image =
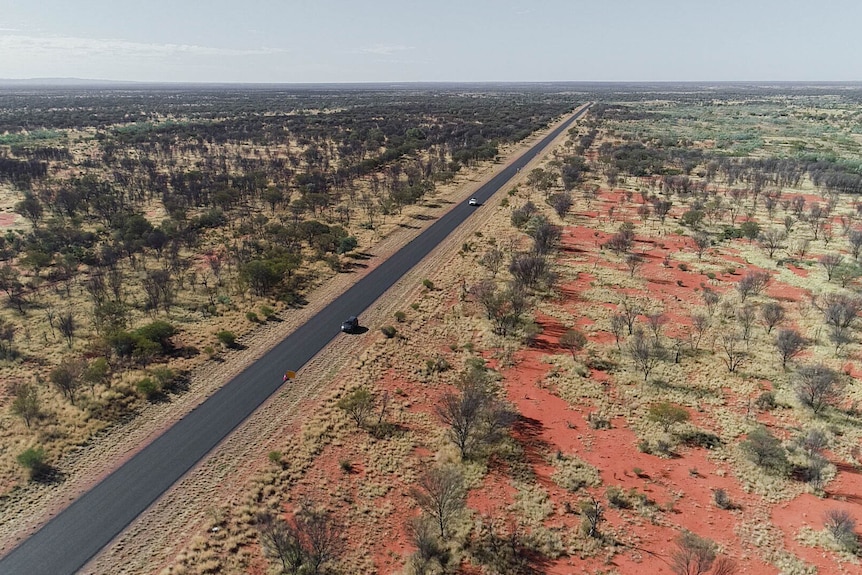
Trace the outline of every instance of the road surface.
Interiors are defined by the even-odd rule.
[[[286,368],[297,370],[310,360],[340,333],[341,322],[351,315],[359,315],[432,250],[479,207],[471,207],[465,202],[455,207],[312,318],[115,471],[83,495],[0,560],[0,575],[70,575],[76,572],[193,467],[282,386],[282,376]],[[563,131],[586,112],[586,107],[553,131],[476,191],[472,196],[484,203]]]

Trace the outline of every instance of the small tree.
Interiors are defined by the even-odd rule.
[[[673,425],[689,421],[690,417],[689,412],[681,406],[666,402],[661,402],[650,406],[647,416],[649,420],[661,425],[666,434]]]
[[[846,551],[853,553],[857,553],[859,546],[858,538],[855,532],[856,525],[856,521],[848,511],[844,510],[833,509],[826,512],[824,519],[824,525],[826,529],[840,547]]]
[[[784,321],[785,317],[785,309],[777,302],[766,302],[760,309],[761,320],[768,334],[778,325]]]
[[[421,475],[411,493],[420,508],[433,518],[438,529],[440,538],[445,540],[449,523],[464,510],[465,492],[463,475],[455,466],[444,466],[429,469]]]
[[[40,481],[46,478],[50,473],[52,469],[48,463],[44,449],[41,447],[31,447],[18,455],[17,460],[19,464],[28,469],[30,480],[35,481]]]
[[[292,525],[280,517],[273,516],[270,512],[261,512],[256,515],[256,522],[262,546],[266,554],[279,560],[282,565],[282,573],[298,574],[305,561],[305,553],[297,531]]]
[[[355,389],[337,401],[337,407],[345,411],[354,421],[358,427],[362,428],[368,415],[375,409],[376,399],[373,393],[363,386]]]
[[[580,331],[574,328],[573,328],[566,331],[560,338],[559,342],[561,347],[567,350],[571,353],[573,360],[575,360],[576,353],[582,350],[586,344],[587,341],[585,335]]]
[[[776,337],[775,342],[776,348],[782,360],[782,367],[786,368],[787,361],[802,352],[807,345],[807,340],[801,336],[798,331],[791,329],[780,329]]]
[[[769,273],[764,271],[749,271],[744,275],[736,285],[737,292],[740,294],[741,300],[744,302],[749,295],[757,295],[761,293],[768,283],[770,279]]]
[[[306,505],[295,517],[297,531],[305,552],[305,566],[309,574],[316,575],[321,573],[325,565],[339,556],[343,548],[342,527],[327,511],[314,509]]]
[[[687,531],[684,531],[676,540],[676,548],[671,557],[671,569],[675,575],[705,575],[709,572],[713,575],[733,575],[737,569],[733,561],[724,557],[717,557],[714,542]]]
[[[859,256],[860,250],[862,250],[862,231],[858,230],[850,230],[848,234],[848,241],[850,245],[852,255],[854,260],[858,260]]]
[[[34,385],[27,383],[22,383],[14,386],[14,399],[11,406],[12,413],[21,417],[24,421],[27,428],[29,429],[32,421],[40,415],[40,402],[37,390]]]
[[[842,263],[844,259],[842,255],[833,253],[829,254],[825,254],[819,257],[818,262],[824,269],[826,272],[828,281],[832,281],[835,272]]]
[[[801,366],[797,372],[797,380],[795,388],[797,397],[803,405],[810,408],[815,414],[819,414],[826,406],[833,405],[840,399],[843,389],[843,382],[838,372],[820,363],[821,364]]]
[[[589,537],[597,538],[600,536],[599,527],[604,518],[604,509],[600,501],[590,495],[590,501],[581,501],[580,508],[583,519],[583,529]]]
[[[704,253],[712,244],[711,236],[707,233],[702,231],[697,231],[692,237],[692,242],[699,261]]]
[[[749,433],[747,439],[740,444],[741,449],[745,452],[749,459],[757,465],[773,473],[784,474],[789,468],[789,463],[786,452],[779,439],[770,433],[766,428],[761,426],[755,429]]]
[[[625,263],[629,269],[630,273],[630,277],[633,277],[636,271],[644,264],[645,260],[644,256],[640,254],[635,253],[631,253],[626,256]]]
[[[81,384],[81,375],[84,369],[83,362],[78,359],[69,359],[52,370],[49,375],[50,380],[64,396],[66,396],[73,405],[75,404],[75,396]]]
[[[737,333],[723,333],[719,338],[719,342],[723,353],[722,360],[725,364],[729,372],[735,373],[747,357],[747,354],[743,348],[741,335]]]
[[[57,319],[57,328],[66,340],[68,348],[72,348],[72,340],[77,327],[77,324],[73,316],[71,311],[69,311],[60,314]]]
[[[649,375],[665,356],[664,348],[654,340],[646,337],[641,329],[637,329],[628,343],[628,351],[633,360],[636,365],[644,375],[644,383],[648,380]]]
[[[776,228],[771,228],[762,232],[759,237],[759,242],[761,246],[767,253],[769,258],[773,259],[775,251],[784,248],[784,243],[787,237],[787,233],[783,230]]]

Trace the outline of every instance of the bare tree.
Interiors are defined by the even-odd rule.
[[[628,343],[627,347],[629,354],[636,365],[644,375],[644,383],[648,380],[649,375],[665,356],[665,350],[657,341],[647,338],[639,327],[634,332],[633,336]]]
[[[717,557],[714,543],[707,539],[702,538],[691,532],[685,531],[676,539],[676,548],[671,557],[671,569],[675,575],[704,575],[708,573],[715,575],[733,575],[737,571],[735,563],[724,557]]]
[[[488,269],[491,273],[495,278],[503,263],[504,257],[503,251],[496,247],[492,247],[480,258],[479,263]]]
[[[442,570],[448,562],[448,552],[441,544],[435,532],[435,525],[425,516],[417,516],[407,523],[407,529],[411,541],[417,550],[411,557],[410,562],[413,571],[418,575],[426,573],[432,569],[435,561]]]
[[[466,378],[460,394],[445,394],[435,409],[436,413],[447,426],[450,438],[459,449],[463,460],[471,457],[479,448],[499,440],[501,430],[507,428],[513,420],[512,412],[495,397],[484,381],[471,381]]]
[[[690,347],[694,351],[698,351],[700,342],[708,329],[709,329],[710,321],[708,317],[702,314],[695,314],[691,316],[691,328],[689,334]]]
[[[618,348],[620,348],[620,344],[623,333],[626,329],[626,319],[624,315],[620,314],[614,314],[611,318],[611,330],[615,338],[616,343]]]
[[[719,294],[714,290],[702,284],[701,296],[707,308],[708,316],[712,316],[721,298]]]
[[[262,545],[266,554],[279,560],[282,565],[282,573],[288,573],[292,575],[297,575],[305,562],[305,552],[296,529],[281,517],[274,516],[267,511],[257,513],[256,523]]]
[[[638,316],[643,312],[643,310],[639,303],[626,297],[617,308],[621,310],[620,314],[624,319],[629,335],[632,335],[634,330],[634,326]]]
[[[761,308],[761,320],[767,331],[767,334],[771,333],[772,329],[783,322],[785,318],[785,309],[777,302],[766,302]]]
[[[782,367],[786,368],[787,361],[802,352],[807,345],[807,340],[797,331],[793,329],[780,329],[776,336],[775,343],[776,348],[782,360]]]
[[[769,272],[752,270],[745,274],[736,285],[736,288],[741,297],[743,303],[749,295],[757,295],[761,293],[768,283],[770,279]]]
[[[77,327],[77,324],[70,309],[67,312],[61,313],[57,319],[57,327],[67,342],[68,347],[72,348],[72,340]]]
[[[797,382],[795,388],[797,397],[803,405],[811,408],[815,415],[820,413],[825,407],[835,404],[841,397],[843,390],[843,382],[838,372],[821,363],[821,364],[800,366],[796,375]]]
[[[759,243],[767,253],[769,258],[772,259],[776,250],[783,249],[787,234],[785,231],[777,228],[771,228],[761,232],[759,239]]]
[[[859,544],[858,537],[855,532],[856,526],[856,521],[848,511],[844,510],[833,509],[826,512],[824,518],[824,526],[833,538],[837,544],[846,550],[854,553],[858,550]]]
[[[439,530],[440,538],[445,540],[449,523],[462,512],[464,507],[465,493],[463,476],[460,470],[453,466],[444,466],[431,468],[421,475],[411,493],[420,508],[433,518]]]
[[[662,312],[653,313],[646,316],[648,326],[653,335],[654,340],[656,343],[660,342],[662,330],[664,326],[668,321],[667,315]]]
[[[749,302],[736,309],[735,318],[736,316],[736,322],[740,329],[739,334],[743,341],[748,342],[750,338],[752,328],[755,322],[757,315],[757,308]]]
[[[830,338],[836,346],[836,351],[850,340],[849,331],[854,325],[862,308],[862,297],[850,296],[845,294],[829,293],[819,305],[815,300],[814,304],[823,312],[825,321],[830,330]]]
[[[626,256],[625,263],[629,269],[630,273],[630,277],[633,277],[636,271],[645,263],[645,259],[643,255],[635,253],[631,253]]]
[[[722,359],[730,373],[736,372],[747,357],[747,353],[744,350],[741,344],[742,338],[740,333],[723,333],[718,339],[723,352]]]
[[[858,230],[850,230],[848,233],[848,241],[850,245],[852,257],[857,261],[859,257],[860,250],[862,250],[862,231]]]
[[[823,267],[826,272],[828,281],[831,281],[836,270],[840,266],[844,259],[842,255],[832,253],[834,254],[825,254],[818,258],[818,263]]]
[[[590,500],[581,502],[580,508],[584,521],[583,527],[587,535],[597,539],[600,535],[599,526],[604,518],[604,509],[599,500],[590,495]]]
[[[320,573],[324,565],[339,556],[343,548],[342,527],[327,511],[305,507],[296,516],[297,531],[302,542],[306,554],[305,566],[309,573],[316,575]]]

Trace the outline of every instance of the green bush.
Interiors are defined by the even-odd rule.
[[[259,308],[260,314],[267,320],[272,320],[275,316],[275,310],[271,307],[264,305]]]
[[[388,325],[383,327],[382,326],[381,331],[385,337],[390,338],[396,337],[395,336],[397,332],[396,328],[393,326]]]
[[[247,312],[246,313],[246,319],[249,321],[253,323],[257,323],[260,321],[257,315],[254,311],[249,311]]]
[[[235,347],[236,343],[236,337],[234,333],[230,331],[226,330],[220,330],[216,335],[219,342],[226,347],[230,348]]]
[[[770,433],[766,428],[761,426],[750,432],[747,439],[739,445],[752,462],[774,474],[783,474],[787,472],[790,466],[785,450],[780,440]]]
[[[51,467],[46,460],[46,455],[42,447],[32,447],[17,455],[17,462],[28,470],[30,479],[34,481],[38,481],[46,477],[51,472]]]
[[[136,388],[139,394],[150,400],[158,398],[161,394],[161,389],[157,382],[148,377],[137,381]]]
[[[402,311],[396,311],[394,315],[397,322],[402,323],[406,320],[406,314]]]
[[[431,280],[426,278],[422,282],[423,286],[427,289],[430,290],[434,290],[435,287],[433,282]]]

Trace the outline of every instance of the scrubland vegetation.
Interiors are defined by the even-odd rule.
[[[480,211],[458,247],[436,254],[438,265],[403,301],[384,303],[388,319],[363,336],[361,353],[294,429],[286,430],[277,451],[248,455],[266,461],[267,470],[249,481],[248,490],[212,512],[200,534],[161,571],[165,574],[220,572],[349,573],[636,573],[831,573],[857,570],[862,421],[859,405],[862,214],[859,122],[862,103],[857,89],[664,86],[662,91],[615,87],[589,94],[597,103],[554,150],[523,172]],[[192,313],[177,302],[152,304],[143,287],[134,321],[116,327],[131,351],[125,356],[101,336],[101,355],[59,329],[43,336],[61,351],[45,360],[43,380],[21,380],[9,408],[24,438],[47,425],[31,407],[50,390],[68,411],[86,409],[120,385],[117,363],[131,368],[134,399],[169,391],[178,371],[156,358],[179,353],[177,316]],[[185,296],[211,306],[215,318],[268,305],[271,313],[284,313],[313,281],[321,281],[337,252],[299,238],[302,265],[291,274],[278,267],[276,286],[243,282],[249,262],[269,258],[266,246],[248,261],[237,255],[259,228],[228,218],[223,230],[233,279],[202,284]],[[90,292],[85,284],[42,283],[17,255],[6,266],[51,288],[35,286],[8,291],[7,323],[35,315],[34,293]],[[333,236],[372,241],[327,206],[283,218],[300,228],[313,218]],[[152,248],[121,252],[117,268],[141,278],[170,258]],[[46,477],[41,442],[28,441],[32,449],[19,460],[34,481]],[[359,191],[349,221],[379,226],[384,209],[366,211]],[[339,115],[346,104],[296,113],[311,124]],[[403,165],[396,179],[378,181],[377,193],[411,183]],[[25,364],[17,337],[8,340],[10,369]],[[398,162],[427,162],[436,152],[414,150]],[[314,192],[293,188],[289,209]],[[32,228],[17,234],[23,239],[48,224],[30,217]],[[455,167],[451,147],[439,167]],[[391,156],[377,166],[390,174]],[[525,108],[544,100],[531,93]],[[271,211],[261,202],[257,216]]]

